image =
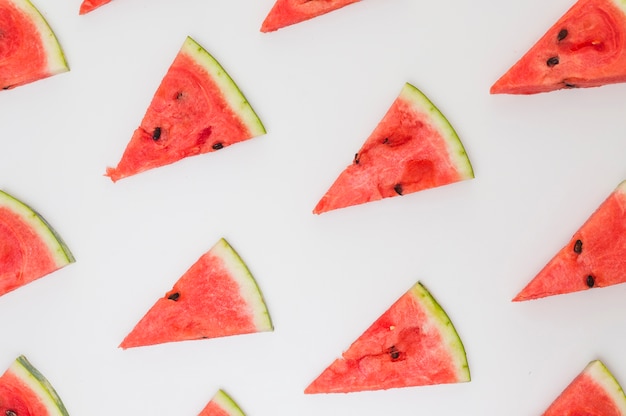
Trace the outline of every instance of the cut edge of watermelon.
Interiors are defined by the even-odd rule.
[[[234,81],[218,61],[203,47],[188,35],[182,47],[181,51],[191,57],[199,65],[204,68],[218,86],[230,108],[237,114],[248,129],[252,137],[259,136],[265,134],[266,130],[262,122],[242,92]]]
[[[39,213],[23,202],[4,191],[0,190],[0,205],[5,207],[17,215],[34,230],[41,240],[45,242],[46,247],[50,250],[57,266],[59,268],[75,262],[75,258],[67,245],[62,238],[52,226]]]
[[[626,415],[626,396],[623,389],[618,381],[606,366],[601,360],[594,360],[589,363],[582,372],[587,374],[599,384],[606,393],[608,395],[612,398],[615,405],[619,407],[621,414]]]
[[[456,131],[448,120],[434,103],[420,90],[412,84],[407,82],[401,91],[400,96],[403,99],[411,103],[416,110],[424,112],[430,115],[431,120],[436,127],[442,134],[449,152],[450,158],[459,174],[461,180],[470,179],[474,178],[474,171],[464,146],[459,137]]]
[[[261,290],[249,269],[243,260],[225,238],[221,238],[211,249],[215,255],[222,259],[226,267],[239,285],[240,289],[240,293],[250,307],[254,318],[255,328],[260,332],[273,331],[274,327]]]
[[[70,416],[62,400],[54,388],[44,375],[39,370],[34,367],[24,355],[20,355],[12,364],[8,370],[19,379],[35,393],[51,415]]]
[[[47,21],[35,5],[28,0],[13,0],[14,4],[28,16],[37,29],[47,58],[48,76],[50,76],[69,71],[69,67],[63,50],[55,34]]]
[[[235,401],[223,390],[219,389],[211,400],[227,413],[232,416],[245,416],[244,412],[241,409]]]
[[[451,355],[454,360],[454,366],[457,370],[458,382],[467,382],[471,380],[471,375],[466,351],[463,342],[449,316],[429,291],[421,282],[417,282],[409,291],[419,303],[427,309],[430,315],[438,324],[439,331],[442,337],[443,342],[448,345]]]

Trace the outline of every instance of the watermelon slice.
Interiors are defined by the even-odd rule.
[[[69,71],[65,56],[55,35],[45,19],[31,2],[27,0],[0,0],[0,89],[9,89],[61,73]]]
[[[491,94],[533,94],[567,88],[594,87],[626,81],[626,3],[621,0],[579,0],[519,59],[491,88]]]
[[[154,168],[173,163],[187,157],[218,150],[235,143],[247,140],[265,133],[265,128],[237,86],[218,62],[202,47],[188,36],[163,79],[154,96],[140,125],[134,133],[117,167],[107,169],[107,175],[114,181]]]
[[[352,162],[339,176],[313,210],[315,214],[390,197],[394,197],[473,178],[473,170],[464,148],[454,129],[429,99],[413,85],[406,83],[398,96],[385,115],[354,157]]]
[[[350,4],[354,3],[361,0],[277,0],[262,24],[261,28],[261,32],[272,32],[284,27],[302,22],[338,9]]]
[[[572,381],[542,415],[549,416],[578,415],[583,416],[589,415],[614,416],[626,416],[626,397],[618,382],[603,363],[599,359],[589,363],[579,375]]]
[[[220,389],[207,404],[204,409],[200,412],[198,416],[245,416],[244,412],[240,408],[237,404],[230,396]]]
[[[0,296],[55,271],[75,261],[73,256],[68,247],[59,235],[48,223],[44,218],[24,203],[5,192],[0,191]]]
[[[47,379],[22,355],[18,357],[6,371],[0,377],[0,414],[8,416],[68,416],[68,413],[62,401],[55,390]]]
[[[195,263],[191,266],[166,294],[156,302],[120,344],[121,349],[170,342],[211,338],[273,330],[272,323],[261,292],[249,270],[239,256],[226,240],[222,238]]]
[[[306,394],[321,393],[343,393],[405,387],[464,382],[470,381],[470,374],[464,347],[452,323],[445,312],[423,285],[418,282],[402,296],[385,312],[337,359],[320,374],[305,390]]]
[[[613,285],[626,282],[626,180],[618,186],[576,232],[570,240],[527,285],[513,300],[518,301],[530,300],[553,295],[568,293]]]
[[[107,4],[112,0],[83,0],[80,7],[79,12],[80,16],[90,12],[103,5]]]

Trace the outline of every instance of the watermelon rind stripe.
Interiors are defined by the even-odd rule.
[[[471,377],[465,349],[462,341],[460,337],[448,315],[428,290],[421,282],[418,282],[409,290],[419,304],[423,306],[435,324],[441,334],[443,343],[448,346],[448,349],[454,361],[454,366],[457,370],[457,381],[461,382],[466,381],[470,381]]]
[[[413,85],[407,82],[401,91],[400,98],[411,103],[414,108],[420,112],[424,112],[430,116],[430,120],[442,135],[446,143],[451,161],[462,179],[469,179],[474,178],[474,174],[472,166],[465,149],[456,131],[447,119],[426,95]]]
[[[64,241],[51,225],[41,215],[26,204],[0,189],[0,206],[5,207],[17,215],[35,231],[48,248],[54,259],[56,264],[59,268],[68,264],[75,262],[75,258]]]
[[[617,380],[603,363],[599,360],[594,360],[589,363],[583,372],[586,373],[595,380],[598,384],[605,392],[608,395],[613,399],[613,404],[620,409],[620,414],[626,415],[626,397],[622,388]]]
[[[220,389],[214,396],[212,399],[220,408],[226,412],[231,416],[245,416],[244,412],[241,409],[229,395],[224,391]]]
[[[211,250],[215,255],[221,258],[232,276],[237,282],[240,288],[240,294],[251,308],[254,320],[255,328],[260,332],[273,330],[273,325],[261,291],[256,281],[248,268],[240,256],[224,238],[221,238],[214,246]]]
[[[16,376],[36,394],[41,402],[46,407],[49,416],[70,416],[61,399],[51,384],[28,360],[24,355],[20,355],[13,363],[8,370]]]
[[[188,36],[185,41],[180,51],[190,56],[198,64],[203,67],[218,86],[229,106],[237,116],[241,119],[248,129],[252,137],[258,136],[266,133],[265,127],[237,85],[226,71],[216,59],[205,49],[192,38]]]
[[[53,75],[69,71],[69,68],[64,53],[56,36],[46,20],[37,8],[28,0],[10,0],[28,16],[37,29],[47,58],[48,74]]]

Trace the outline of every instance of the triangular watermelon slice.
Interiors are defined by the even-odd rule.
[[[0,415],[13,416],[65,416],[69,415],[60,397],[47,379],[25,358],[22,354],[12,364],[0,377]]]
[[[491,87],[491,94],[505,93],[510,94],[531,94],[551,91],[565,88],[594,87],[626,81],[626,3],[620,0],[578,0],[537,42],[534,46]]]
[[[73,256],[65,242],[43,217],[27,205],[5,192],[0,191],[0,296],[57,270],[75,261]]]
[[[69,71],[65,56],[55,35],[45,19],[34,5],[28,0],[0,0],[0,89],[9,89],[61,73]]]
[[[154,96],[139,127],[135,131],[117,167],[107,169],[107,175],[114,181],[154,168],[170,164],[190,156],[216,151],[232,144],[247,140],[265,133],[265,128],[237,86],[219,63],[201,46],[188,36],[163,79]]]
[[[220,388],[199,414],[197,416],[245,416],[245,414],[233,399]]]
[[[155,303],[120,344],[121,349],[171,342],[228,336],[274,330],[273,326],[261,292],[255,280],[243,261],[226,240],[222,238],[215,245],[190,267],[166,294]]]
[[[474,178],[473,170],[463,145],[450,123],[427,97],[413,85],[406,83],[398,96],[382,119],[354,157],[352,163],[343,171],[318,203],[313,212],[318,214],[332,210],[382,199],[407,194],[464,180]]]
[[[543,416],[585,415],[612,416],[626,416],[626,397],[620,385],[604,364],[599,359],[589,363],[580,374],[575,377],[571,382],[543,414]]]
[[[626,282],[626,180],[619,185],[576,232],[570,240],[527,285],[513,300],[520,301],[608,286]]]
[[[464,346],[447,314],[422,284],[418,282],[402,296],[385,312],[337,359],[328,367],[305,389],[305,393],[343,393],[372,390],[464,382],[471,380]]]
[[[261,32],[272,32],[287,26],[299,23],[333,11],[361,0],[325,0],[321,1],[317,0],[277,0],[262,24],[261,28]]]
[[[83,15],[92,11],[99,7],[108,3],[112,1],[110,0],[83,0],[83,1],[80,6],[79,13],[81,15]]]

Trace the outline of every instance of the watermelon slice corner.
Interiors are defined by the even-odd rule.
[[[490,94],[534,94],[572,88],[595,87],[609,84],[626,82],[626,3],[620,0],[577,0],[518,61],[493,84],[490,90]]]
[[[260,30],[265,33],[272,32],[285,27],[306,21],[359,1],[361,0],[326,0],[322,1],[302,0],[277,0],[263,22]]]
[[[364,333],[357,338],[341,356],[330,364],[305,390],[305,394],[332,393],[346,393],[373,390],[466,382],[470,381],[470,371],[464,346],[453,324],[444,310],[425,287],[418,281],[382,314]]]
[[[3,295],[75,262],[75,258],[65,242],[53,227],[38,213],[29,206],[6,192],[0,190],[0,263],[2,267],[0,271],[0,295]]]
[[[570,239],[523,289],[512,299],[516,302],[530,300],[556,295],[610,286],[626,282],[626,217],[626,181],[622,181],[609,195],[575,233]]]
[[[354,157],[351,164],[342,171],[314,208],[313,213],[320,214],[329,211],[379,200],[384,198],[395,197],[474,178],[474,172],[464,147],[454,128],[434,104],[418,88],[406,82],[399,95],[394,101],[382,119]]]
[[[19,355],[0,377],[0,414],[17,416],[24,415],[69,416],[68,412],[63,402],[51,384],[41,372],[34,367],[24,355]]]
[[[223,390],[219,389],[199,414],[197,416],[245,416],[244,413],[236,402]]]
[[[0,28],[2,28],[0,39],[0,90],[6,90],[69,71],[69,67],[63,51],[55,34],[44,17],[34,5],[28,0],[5,0],[0,3]]]
[[[217,151],[233,144],[248,140],[266,133],[265,127],[239,88],[225,70],[210,53],[188,35],[157,89],[139,126],[134,132],[117,166],[106,168],[106,174],[113,182],[145,171],[171,164],[191,156]]]
[[[83,15],[88,13],[102,6],[111,2],[111,0],[83,0],[80,6],[79,11],[79,15]]]
[[[620,416],[626,415],[626,397],[621,386],[602,361],[594,360],[587,364],[585,368],[571,382],[551,404],[542,416],[585,415]]]
[[[120,344],[122,349],[165,343],[273,331],[273,325],[261,291],[256,281],[239,255],[223,237],[187,270],[164,296],[157,300]]]

